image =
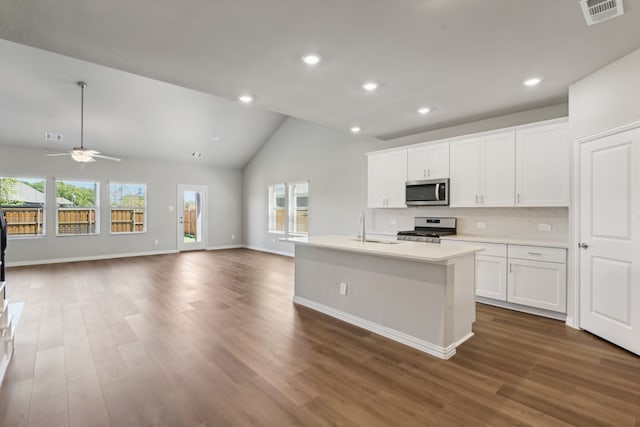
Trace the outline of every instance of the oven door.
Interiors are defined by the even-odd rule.
[[[447,205],[449,204],[449,179],[440,179],[438,180],[432,180],[410,181],[406,182],[406,204],[409,206]]]

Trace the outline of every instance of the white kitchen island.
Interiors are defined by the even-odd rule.
[[[475,320],[475,254],[483,248],[448,246],[418,242],[395,241],[391,244],[359,241],[350,236],[316,236],[305,238],[292,238],[286,240],[295,244],[295,281],[294,302],[371,331],[443,359],[447,359],[454,355],[457,347],[473,335],[472,325]],[[341,285],[346,283],[346,294],[341,293]]]

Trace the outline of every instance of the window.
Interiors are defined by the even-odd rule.
[[[26,178],[2,177],[0,180],[0,206],[4,210],[7,222],[7,233],[10,237],[27,236],[41,236],[45,234],[45,192],[46,183],[45,179],[37,178]]]
[[[305,181],[291,184],[280,184],[269,186],[269,232],[271,233],[295,235],[299,236],[304,235],[308,235],[308,213],[309,183]]]
[[[269,187],[269,232],[284,234],[285,232],[285,213],[286,197],[285,184],[278,184]]]
[[[141,233],[146,232],[146,185],[142,184],[132,184],[110,183],[110,205],[111,233]]]
[[[57,180],[56,185],[57,225],[57,235],[88,235],[99,234],[99,184],[95,182]]]
[[[289,184],[289,234],[300,235],[308,235],[308,206],[309,186],[308,182],[301,182],[299,183]]]

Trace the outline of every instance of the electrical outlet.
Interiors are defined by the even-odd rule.
[[[347,293],[347,283],[343,282],[341,282],[340,285],[339,293],[342,295],[346,295]]]
[[[486,223],[484,222],[477,222],[476,225],[477,228],[480,229],[486,229]]]
[[[543,231],[551,231],[551,224],[538,224],[538,230]]]
[[[174,211],[174,207],[173,205],[169,205],[168,208],[169,211],[172,212]]]

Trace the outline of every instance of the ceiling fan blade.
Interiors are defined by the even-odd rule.
[[[98,158],[115,161],[121,161],[121,159],[119,158],[108,156],[103,155],[99,154],[92,154],[92,157]]]
[[[85,149],[84,151],[89,154],[92,155],[96,155],[100,154],[100,152],[95,150],[91,150]]]
[[[53,154],[47,154],[48,157],[63,156],[69,156],[72,154],[70,153],[55,153]]]

